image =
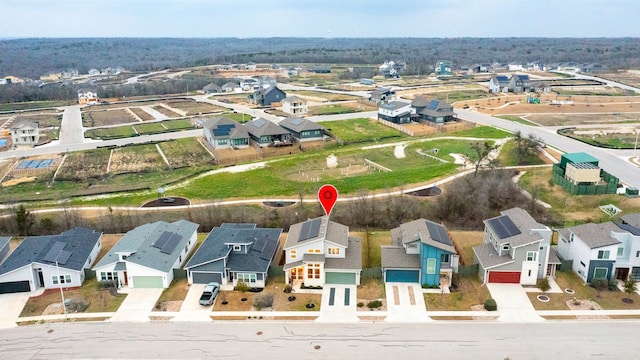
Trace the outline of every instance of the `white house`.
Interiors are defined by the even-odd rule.
[[[415,113],[415,109],[412,108],[411,104],[399,101],[392,101],[387,103],[383,103],[379,106],[378,113],[378,118],[388,121],[401,124],[409,123],[412,112]]]
[[[39,132],[39,123],[32,121],[28,121],[20,121],[16,123],[12,126],[10,130],[10,134],[12,141],[13,145],[18,146],[34,146],[38,144],[40,135]]]
[[[85,269],[90,269],[97,257],[101,248],[101,239],[102,233],[84,228],[74,228],[58,235],[46,236],[27,236],[0,266],[0,293],[9,293],[34,291],[40,288],[64,288],[81,286],[85,278]]]
[[[99,99],[96,91],[91,89],[81,89],[77,91],[78,100],[78,104],[83,105],[88,105],[97,104],[99,101]]]
[[[197,242],[197,230],[199,225],[185,220],[180,220],[172,223],[161,221],[140,226],[128,232],[123,237],[93,268],[99,281],[115,281],[119,287],[126,286],[130,288],[168,288],[173,278],[173,269],[180,269]]]
[[[504,93],[508,92],[509,80],[509,78],[505,75],[493,75],[490,80],[489,83],[489,92],[493,93],[504,92]]]
[[[282,107],[282,111],[289,114],[296,116],[304,115],[308,112],[308,108],[307,101],[303,99],[296,96],[288,96],[281,101]]]

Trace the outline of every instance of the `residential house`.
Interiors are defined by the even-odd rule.
[[[212,229],[202,244],[194,254],[185,267],[189,284],[196,283],[204,284],[215,281],[223,285],[231,284],[235,286],[239,280],[243,281],[251,288],[265,288],[268,276],[268,269],[277,250],[282,229],[268,228],[257,228],[255,224],[223,224]]]
[[[78,104],[83,105],[88,105],[97,104],[99,101],[98,94],[97,96],[97,91],[93,89],[79,89],[77,92],[78,100]]]
[[[222,91],[225,92],[234,92],[238,93],[242,91],[242,89],[238,83],[234,82],[227,82],[221,86]]]
[[[509,78],[505,75],[493,75],[490,80],[489,83],[489,92],[494,93],[503,92],[505,93],[509,91]]]
[[[329,220],[329,216],[324,216],[291,225],[284,245],[285,259],[284,271],[286,283],[296,286],[302,284],[306,286],[323,286],[327,284],[344,284],[359,285],[362,268],[362,242],[357,238],[349,238],[349,230],[347,226]]]
[[[317,123],[300,117],[289,117],[280,121],[278,125],[291,133],[292,137],[298,142],[317,141],[324,139],[325,132],[325,128]]]
[[[627,231],[628,235],[620,238],[621,244],[617,250],[614,277],[625,282],[629,276],[636,281],[640,281],[640,213],[621,216],[620,221],[616,225],[622,229]]]
[[[478,73],[490,73],[492,70],[491,64],[487,63],[482,63],[473,66],[473,72]]]
[[[40,135],[39,132],[39,125],[37,122],[26,120],[21,120],[12,125],[10,129],[10,135],[14,146],[34,146],[38,144]]]
[[[441,60],[437,62],[436,63],[434,70],[436,76],[451,76],[452,74],[453,63],[451,61],[445,60]]]
[[[271,86],[267,88],[261,88],[257,90],[252,94],[249,95],[249,102],[261,106],[269,106],[273,103],[281,102],[286,97],[286,93],[275,86]]]
[[[276,87],[277,83],[276,79],[273,78],[268,76],[263,76],[258,79],[258,85],[260,88],[267,89],[271,87]]]
[[[77,227],[57,235],[39,236],[27,236],[0,266],[0,293],[10,293],[34,291],[40,288],[65,288],[81,286],[85,278],[85,269],[90,269],[101,249],[101,239],[102,233],[84,228]]]
[[[330,74],[331,72],[331,67],[329,66],[312,66],[314,67],[310,67],[308,71],[311,72],[318,74]]]
[[[563,260],[572,260],[572,270],[586,283],[590,283],[594,278],[611,280],[613,276],[620,274],[613,274],[617,257],[630,258],[631,252],[639,245],[630,243],[629,233],[612,222],[606,222],[598,224],[589,223],[558,230],[558,244],[557,249],[560,256]],[[623,267],[627,268],[624,274],[628,276],[630,264],[626,262]],[[618,249],[622,249],[620,253]]]
[[[363,85],[371,85],[375,84],[375,80],[367,78],[364,78],[360,79],[360,84]]]
[[[299,72],[299,68],[292,67],[288,67],[288,68],[283,69],[283,75],[288,76],[297,76]]]
[[[260,147],[272,146],[291,145],[291,133],[285,129],[277,125],[272,122],[262,118],[257,118],[245,124],[251,140],[252,140]]]
[[[420,120],[421,121],[429,122],[439,124],[444,124],[456,120],[456,115],[451,104],[449,104],[444,101],[436,99],[430,100],[423,96],[416,96],[410,106],[415,109],[415,113]]]
[[[245,64],[245,70],[256,70],[257,66],[256,63],[252,62],[247,62],[249,63]]]
[[[8,76],[6,76],[1,79],[0,80],[3,80],[3,84],[17,84],[24,83],[25,81],[25,79],[10,75]]]
[[[252,78],[248,78],[240,81],[240,85],[243,91],[248,91],[255,90],[259,87],[258,82],[258,80]]]
[[[99,70],[95,68],[92,68],[88,70],[88,75],[94,76],[99,75],[100,75],[100,70]]]
[[[214,83],[211,83],[203,87],[203,92],[207,94],[219,93],[223,92],[222,87]]]
[[[547,83],[543,81],[531,81],[530,84],[530,90],[531,92],[542,93],[550,92],[551,90],[551,86]]]
[[[242,124],[223,116],[208,119],[203,125],[204,136],[206,140],[214,149],[247,148],[249,145],[249,134],[246,127]]]
[[[411,122],[411,115],[412,111],[411,104],[403,102],[397,101],[391,101],[380,104],[378,111],[378,119],[381,119],[395,123],[401,124],[405,124]]]
[[[523,64],[515,63],[509,63],[507,66],[507,70],[510,71],[523,71],[524,69],[522,65]]]
[[[402,72],[406,67],[406,63],[403,61],[386,61],[381,65],[379,67],[379,73],[386,78],[399,78]]]
[[[521,92],[530,92],[530,80],[528,75],[518,74],[513,74],[509,82],[509,90],[516,93]]]
[[[370,94],[369,101],[378,104],[378,105],[383,103],[393,101],[396,99],[396,95],[395,91],[387,88],[382,87],[378,87],[372,90]]]
[[[93,268],[99,281],[105,281],[115,282],[119,287],[140,288],[168,288],[174,277],[173,271],[182,267],[197,242],[197,230],[200,225],[184,220],[180,220],[172,223],[160,221],[139,226],[124,235]]]
[[[550,244],[552,230],[546,226],[535,221],[528,212],[520,208],[513,208],[501,212],[501,215],[484,221],[485,226],[484,233],[484,244],[473,248],[474,256],[474,263],[479,264],[479,277],[485,283],[519,283],[525,285],[535,285],[538,279],[554,275],[555,265],[549,264]]]
[[[303,115],[308,112],[308,108],[307,101],[303,99],[296,96],[288,96],[281,101],[282,107],[282,111],[289,114],[294,115]]]
[[[381,259],[383,278],[385,282],[404,282],[417,283],[429,287],[450,287],[453,273],[457,274],[459,259],[447,230],[443,225],[424,219],[418,219],[401,225],[391,230],[391,246],[381,246]]]

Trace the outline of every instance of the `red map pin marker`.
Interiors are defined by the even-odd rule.
[[[338,191],[333,185],[327,184],[321,187],[318,192],[318,198],[324,210],[326,215],[329,216],[338,198]]]

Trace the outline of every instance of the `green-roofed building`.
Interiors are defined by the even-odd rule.
[[[563,154],[561,158],[560,167],[564,169],[568,163],[575,163],[573,164],[582,163],[589,163],[597,167],[599,163],[598,159],[588,154],[583,152],[578,152],[580,153],[575,153]]]

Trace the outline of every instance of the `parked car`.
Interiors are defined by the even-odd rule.
[[[214,301],[220,289],[220,284],[217,282],[209,282],[205,287],[199,301],[200,305],[207,306],[213,304]]]

